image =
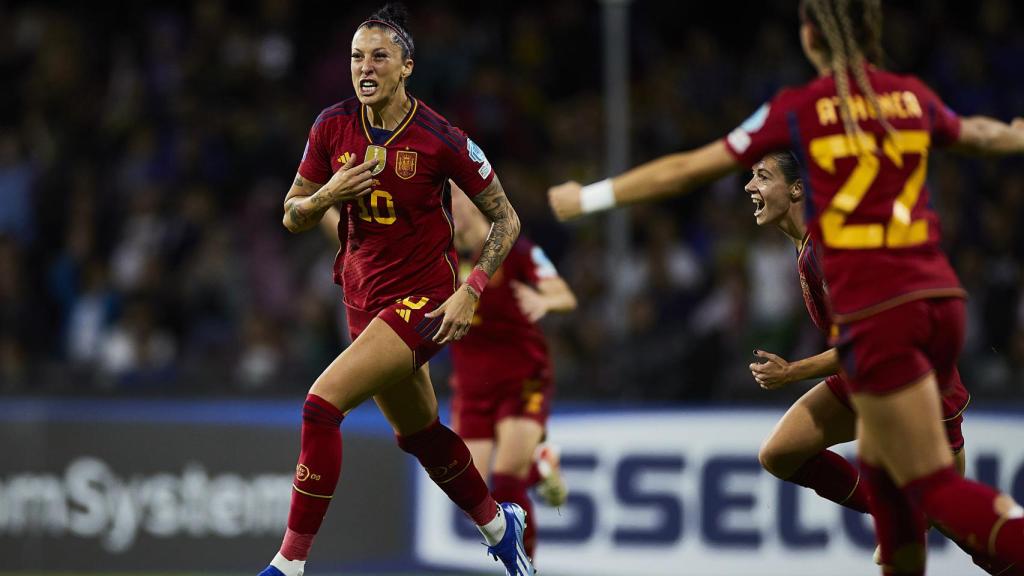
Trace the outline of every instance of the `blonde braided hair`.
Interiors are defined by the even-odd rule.
[[[895,130],[883,114],[879,100],[867,77],[864,52],[877,59],[881,59],[881,6],[879,0],[864,0],[864,23],[867,34],[863,48],[858,41],[850,14],[850,0],[807,0],[806,5],[813,14],[822,33],[830,55],[832,72],[839,98],[840,115],[844,125],[844,130],[855,146],[859,149],[863,131],[854,118],[852,111],[852,98],[847,71],[853,76],[861,92],[892,141],[896,143]]]

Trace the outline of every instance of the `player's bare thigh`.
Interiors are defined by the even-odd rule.
[[[466,439],[465,442],[470,452],[476,467],[482,478],[486,479],[490,476],[491,461],[493,454],[495,443],[493,439]]]
[[[904,486],[910,481],[951,465],[954,461],[942,423],[941,401],[934,373],[930,373],[917,381],[893,393],[884,395],[854,394],[852,399],[860,419],[858,431],[860,456],[870,463],[883,465],[898,486]]]
[[[544,427],[534,419],[519,417],[509,417],[496,422],[496,444],[493,468],[495,473],[513,475],[524,479],[528,475],[534,451],[544,436]]]
[[[422,430],[438,418],[438,405],[430,377],[428,365],[424,364],[411,375],[381,389],[374,397],[376,404],[392,426],[396,434],[406,436]]]
[[[786,412],[763,443],[758,457],[765,469],[780,478],[789,478],[807,460],[830,446],[855,440],[856,430],[856,416],[844,406],[824,382],[820,382],[800,397]]]
[[[346,413],[390,385],[409,378],[413,371],[413,353],[401,338],[384,322],[374,318],[360,336],[325,369],[311,387],[310,392],[323,398]]]

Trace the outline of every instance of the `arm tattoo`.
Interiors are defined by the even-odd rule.
[[[303,180],[301,176],[297,175],[293,183],[294,187],[300,187],[300,189],[303,185]]]
[[[296,197],[287,201],[286,210],[293,226],[301,230],[306,229],[316,224],[319,220],[316,216],[316,211],[303,210],[298,206],[308,197]]]
[[[520,230],[520,222],[517,214],[509,202],[496,176],[491,184],[483,191],[473,198],[474,203],[492,223],[491,229],[486,239],[477,265],[490,276],[494,274],[503,261],[518,237]]]

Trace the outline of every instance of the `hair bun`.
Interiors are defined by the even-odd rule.
[[[389,2],[372,14],[369,19],[374,20],[381,20],[393,24],[407,33],[406,24],[409,18],[409,12],[406,6],[400,2]]]

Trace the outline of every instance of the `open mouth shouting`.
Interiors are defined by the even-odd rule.
[[[753,193],[750,198],[755,206],[754,216],[756,217],[761,215],[765,209],[766,204],[763,198],[760,193]]]
[[[378,84],[376,80],[368,79],[362,79],[359,83],[359,87],[360,95],[365,96],[371,96],[376,93],[378,88]]]

